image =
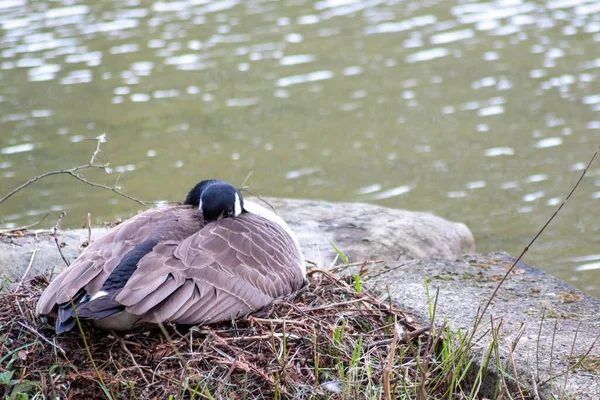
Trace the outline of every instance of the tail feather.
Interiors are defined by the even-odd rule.
[[[56,321],[55,330],[57,334],[71,330],[75,326],[76,322],[75,314],[76,310],[73,309],[73,304],[77,305],[80,301],[85,295],[85,291],[81,290],[72,298],[70,302],[60,304],[58,307],[58,316]]]
[[[119,303],[115,299],[116,295],[120,292],[136,269],[139,262],[146,254],[150,253],[159,241],[153,240],[148,240],[139,244],[127,253],[111,273],[103,284],[101,290],[93,296],[87,294],[84,287],[78,291],[69,302],[63,303],[58,305],[58,316],[55,328],[57,334],[71,330],[76,325],[76,317],[82,319],[98,320],[112,316],[125,310],[125,306]]]
[[[56,321],[55,330],[57,335],[71,330],[76,324],[76,319],[74,318],[70,318],[66,320],[57,319]]]
[[[73,308],[71,304],[69,303],[64,303],[59,306],[58,311],[58,320],[65,321],[75,316]]]
[[[69,331],[75,327],[78,318],[81,320],[96,320],[109,317],[122,311],[126,308],[114,299],[120,290],[118,290],[113,293],[108,294],[90,301],[89,295],[81,301],[81,296],[76,296],[72,302],[60,304],[58,308],[58,315],[55,326],[56,334]]]

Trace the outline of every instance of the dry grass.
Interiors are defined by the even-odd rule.
[[[434,349],[439,338],[431,337],[428,328],[421,328],[406,314],[364,293],[357,275],[339,278],[326,271],[311,270],[309,287],[289,298],[274,305],[262,315],[219,325],[188,328],[169,326],[147,333],[116,334],[100,330],[87,323],[60,337],[53,337],[52,321],[44,321],[34,316],[34,307],[40,292],[48,281],[41,276],[23,284],[18,293],[6,293],[0,297],[0,396],[10,398],[67,398],[106,399],[129,398],[135,399],[204,398],[249,399],[266,398],[319,398],[335,399],[358,398],[448,398],[448,379],[441,374],[448,368],[438,368]],[[450,398],[467,398],[454,387]]]

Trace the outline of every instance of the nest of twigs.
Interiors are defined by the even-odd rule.
[[[0,295],[0,398],[16,398],[21,394],[44,394],[38,398],[103,399],[140,399],[225,398],[229,399],[284,398],[396,398],[409,392],[416,393],[423,380],[418,363],[429,356],[426,343],[431,342],[427,328],[421,328],[406,314],[364,292],[355,276],[340,279],[327,271],[311,270],[309,287],[256,316],[217,325],[181,328],[168,325],[149,332],[122,334],[103,331],[84,321],[71,332],[55,338],[52,318],[41,319],[34,316],[34,307],[41,291],[48,283],[44,277],[38,277],[21,284],[17,292],[10,292]]]

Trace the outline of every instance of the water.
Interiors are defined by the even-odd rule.
[[[511,0],[470,2],[457,0],[387,1],[380,0],[264,1],[206,0],[101,2],[0,0],[0,195],[43,172],[87,163],[96,145],[91,139],[105,132],[109,139],[97,161],[110,162],[113,172],[83,171],[85,178],[111,186],[117,182],[124,192],[145,200],[179,200],[196,181],[213,176],[240,184],[252,169],[251,188],[262,195],[366,202],[433,213],[469,224],[481,252],[504,249],[517,256],[566,195],[600,141],[600,57],[600,2],[580,0],[519,1]],[[600,203],[600,165],[596,162],[571,201],[526,256],[528,262],[596,296],[600,296],[600,218],[594,211]],[[90,211],[95,223],[133,215],[142,207],[137,204],[64,175],[46,178],[0,205],[1,224],[12,227],[34,223],[49,211],[51,215],[43,224],[52,226],[60,210],[68,210],[65,226],[81,227]]]

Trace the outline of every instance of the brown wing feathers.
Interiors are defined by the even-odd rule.
[[[254,311],[267,305],[275,299],[298,289],[302,286],[303,278],[299,268],[288,268],[300,264],[300,255],[290,251],[281,241],[276,241],[277,248],[261,237],[265,233],[260,229],[266,222],[260,217],[247,214],[235,219],[224,219],[208,225],[203,229],[177,245],[160,244],[139,262],[137,272],[127,283],[116,300],[127,306],[127,311],[138,315],[145,314],[144,320],[155,320],[154,312],[164,319],[184,324],[224,320]],[[275,236],[286,235],[283,230],[271,229],[270,233]],[[191,284],[195,288],[186,288]]]
[[[126,254],[143,241],[154,238],[159,240],[171,236],[176,240],[181,240],[199,230],[203,223],[197,212],[193,208],[186,206],[150,209],[139,215],[114,228],[105,235],[91,244],[68,269],[55,278],[41,296],[36,308],[37,314],[48,314],[55,305],[68,302],[81,288],[90,294],[94,294],[99,291],[110,274]]]
[[[244,315],[270,304],[272,300],[295,291],[303,285],[304,278],[299,266],[303,261],[290,236],[278,225],[254,214],[244,214],[236,218],[225,218],[202,227],[197,211],[187,207],[173,207],[165,209],[150,210],[121,225],[91,245],[69,269],[52,282],[38,302],[38,313],[47,313],[57,304],[65,303],[82,289],[92,295],[102,288],[115,268],[127,253],[146,240],[158,241],[141,259],[136,259],[137,267],[122,288],[115,286],[110,294],[92,301],[80,310],[85,315],[103,316],[122,307],[126,312],[140,316],[140,320],[154,323],[167,320],[183,324],[192,324],[221,321]]]

